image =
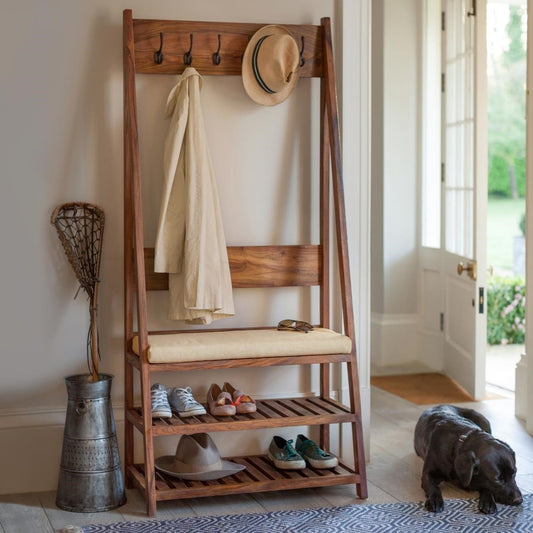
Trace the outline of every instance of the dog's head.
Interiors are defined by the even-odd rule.
[[[515,481],[516,471],[516,461],[514,452],[506,443],[493,438],[486,440],[481,440],[471,449],[460,451],[454,460],[454,468],[460,482],[463,487],[475,490],[485,489],[491,492],[496,502],[508,505],[518,505],[522,503],[522,495]]]

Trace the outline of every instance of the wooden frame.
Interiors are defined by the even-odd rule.
[[[193,65],[202,75],[240,75],[242,54],[250,38],[263,24],[228,23],[133,19],[131,10],[124,10],[124,44],[124,296],[125,376],[125,466],[127,487],[135,483],[144,492],[149,516],[155,515],[157,501],[172,499],[355,483],[359,498],[367,498],[367,491],[352,298],[347,243],[337,103],[332,50],[330,20],[324,17],[319,25],[285,25],[298,41],[305,42],[300,76],[321,78],[320,179],[320,245],[228,247],[233,287],[320,286],[320,326],[329,328],[330,271],[329,213],[330,191],[333,195],[344,329],[345,334],[352,340],[352,353],[346,354],[287,356],[181,363],[151,364],[147,358],[148,334],[165,333],[148,331],[146,290],[167,290],[168,276],[153,273],[153,249],[144,249],[135,82],[136,74],[179,74],[184,70],[183,55],[189,49],[190,36],[194,34]],[[351,423],[354,455],[354,469],[341,463],[337,468],[323,471],[307,468],[299,473],[278,471],[263,457],[232,458],[246,465],[247,469],[218,483],[181,481],[155,472],[153,438],[162,435],[310,425],[320,425],[321,445],[327,449],[329,442],[329,425],[333,423]],[[185,420],[175,416],[167,422],[151,418],[150,379],[152,372],[183,371],[201,368],[263,367],[285,365],[320,364],[320,398],[259,401],[257,413],[227,417],[200,416]],[[330,399],[329,365],[334,362],[344,362],[347,366],[350,397],[350,408]],[[133,433],[135,428],[143,435],[144,465],[134,465]],[[139,371],[141,390],[141,407],[134,406],[134,370]],[[225,60],[216,66],[211,59],[220,34]],[[154,55],[161,45],[161,32],[163,37],[163,63],[155,62]],[[140,357],[132,351],[132,338],[137,334],[139,338]]]

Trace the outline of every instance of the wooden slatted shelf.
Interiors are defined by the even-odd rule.
[[[171,419],[159,418],[152,419],[152,432],[154,436],[178,434],[189,434],[222,431],[232,431],[278,427],[287,427],[354,422],[356,415],[350,412],[349,408],[332,399],[316,397],[294,398],[257,400],[257,412],[230,416],[214,416],[209,414],[184,418],[174,415]],[[142,408],[138,407],[127,411],[128,419],[139,431],[143,432]]]
[[[195,481],[183,480],[164,474],[156,469],[155,475],[156,497],[157,501],[166,500],[245,493],[296,489],[308,487],[319,487],[360,483],[360,477],[354,470],[341,462],[337,467],[330,469],[316,469],[309,467],[302,470],[294,470],[290,471],[277,469],[267,456],[247,456],[228,459],[243,465],[247,468],[236,474],[212,481]],[[145,489],[144,465],[136,464],[129,467],[129,471],[140,488]]]

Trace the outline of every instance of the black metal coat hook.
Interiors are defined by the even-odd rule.
[[[188,51],[184,54],[184,62],[187,66],[191,65],[193,58],[192,54],[193,40],[193,34],[190,34],[190,47]]]
[[[301,42],[302,44],[300,52],[300,67],[302,67],[305,63],[305,59],[303,58],[304,50],[304,36],[301,36]]]
[[[154,54],[154,60],[157,64],[161,64],[163,61],[162,46],[163,48],[163,34],[164,33],[160,32],[160,48]]]
[[[220,51],[221,45],[221,36],[222,35],[218,34],[218,47],[215,53],[212,54],[212,60],[215,65],[219,65],[221,61]]]

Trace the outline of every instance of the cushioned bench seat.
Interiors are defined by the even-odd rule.
[[[339,354],[347,354],[351,352],[352,343],[349,337],[325,328],[316,328],[308,333],[289,331],[279,331],[275,329],[257,330],[242,330],[161,334],[153,334],[148,336],[148,359],[150,363],[172,363],[226,359],[308,355]],[[139,346],[138,337],[134,336],[132,350],[139,355]]]

